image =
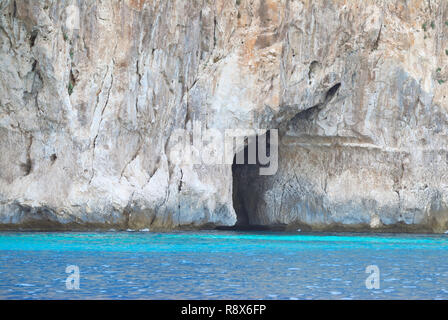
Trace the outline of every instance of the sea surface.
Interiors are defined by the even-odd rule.
[[[287,299],[448,299],[448,235],[371,234],[289,233],[261,232],[202,231],[193,232],[154,233],[150,232],[44,233],[6,232],[0,233],[0,299]]]

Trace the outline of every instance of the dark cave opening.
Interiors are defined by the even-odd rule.
[[[246,140],[244,149],[234,156],[232,167],[233,189],[233,204],[237,217],[237,221],[235,226],[224,229],[239,230],[269,230],[271,228],[261,223],[258,214],[259,203],[261,194],[260,187],[262,185],[264,176],[260,175],[260,168],[265,167],[269,167],[270,163],[266,164],[262,164],[259,157],[264,151],[267,158],[271,157],[270,130],[265,135],[265,139],[261,139],[257,136],[249,137]],[[265,143],[265,147],[260,149],[263,143]],[[248,156],[251,151],[252,157]],[[241,164],[241,159],[245,160]]]
[[[244,198],[246,195],[246,191],[249,185],[248,178],[252,176],[253,172],[258,170],[258,164],[237,164],[236,161],[236,155],[235,155],[232,166],[232,172],[233,192],[232,194],[234,210],[235,210],[237,217],[237,221],[235,225],[235,229],[242,229],[247,228],[251,225],[250,222],[250,208],[248,208],[248,205]],[[246,146],[243,151],[246,159],[247,159],[248,147]]]

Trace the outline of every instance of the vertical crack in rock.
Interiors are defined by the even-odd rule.
[[[106,100],[101,112],[101,115],[97,133],[93,141],[93,145],[92,166],[92,175],[90,179],[89,184],[90,185],[95,175],[94,160],[95,162],[95,152],[97,141],[103,120],[104,113],[108,104],[112,87],[113,87],[114,79],[113,74],[111,74],[111,83],[109,88],[108,89]]]
[[[36,39],[38,35],[38,30],[33,30],[30,35],[30,41],[29,39],[30,47],[31,48],[33,48],[35,44]]]
[[[21,166],[24,172],[24,176],[28,176],[31,173],[32,169],[31,149],[33,142],[33,135],[31,134],[29,134],[28,139],[28,145],[26,151],[26,162],[21,164]]]
[[[15,18],[17,17],[17,5],[16,1],[13,1],[13,10],[12,17]]]
[[[71,95],[75,86],[76,86],[76,81],[75,77],[73,73],[73,69],[71,67],[69,77],[69,85],[68,89],[69,91],[69,95]]]
[[[396,194],[397,194],[398,200],[398,207],[400,211],[402,206],[401,201],[401,196],[400,192],[402,188],[402,182],[404,178],[404,174],[405,168],[403,160],[401,159],[400,165],[398,169],[393,173],[395,173],[393,177],[393,189]],[[400,218],[402,218],[402,216],[400,213]]]
[[[97,132],[93,140],[92,146],[92,174],[88,184],[90,185],[95,175],[95,170],[94,166],[95,158],[95,152],[97,141],[98,136],[100,131],[104,113],[108,104],[111,92],[114,82],[114,71],[115,61],[114,56],[115,58],[116,50],[119,42],[115,42],[111,60],[112,67],[107,66],[104,78],[103,78],[100,89],[97,93],[97,98],[95,107],[93,112],[96,112],[100,99],[101,92],[103,91],[104,86],[109,70],[110,70],[111,81],[107,93],[105,102],[101,111],[100,120],[98,126]]]
[[[179,181],[178,190],[179,194],[181,192],[182,188],[183,180],[182,182],[183,176],[183,171],[181,168],[180,173],[181,171],[181,176]]]
[[[181,203],[182,199],[180,196],[182,190],[183,180],[183,176],[184,174],[182,169],[180,169],[180,173],[181,175],[179,180],[178,189],[178,201],[177,221],[178,227],[181,223],[180,217],[181,215]]]
[[[372,47],[372,51],[374,51],[378,49],[378,46],[380,41],[382,29],[382,25],[381,23],[380,29],[379,29],[377,37]]]
[[[213,14],[215,14],[214,18],[213,35],[213,48],[212,52],[216,47],[217,43],[217,37],[216,33],[217,25],[216,12]]]

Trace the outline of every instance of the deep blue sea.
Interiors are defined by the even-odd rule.
[[[201,231],[164,233],[140,232],[25,233],[7,232],[0,233],[0,299],[288,299],[448,299],[448,235],[342,234],[316,233],[312,234],[259,232]],[[366,280],[371,274],[366,272],[367,266],[376,266],[378,288],[367,289]],[[79,278],[79,290],[74,286],[73,276]]]

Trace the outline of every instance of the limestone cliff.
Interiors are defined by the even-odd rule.
[[[0,228],[103,228],[161,229],[233,226],[239,218],[256,225],[282,225],[312,229],[352,229],[445,231],[448,220],[448,62],[448,2],[444,0],[372,0],[360,1],[326,0],[80,0],[0,0]],[[272,176],[259,176],[256,166],[177,164],[168,157],[175,144],[173,134],[177,128],[192,131],[194,122],[213,129],[254,128],[279,129],[278,171]]]

